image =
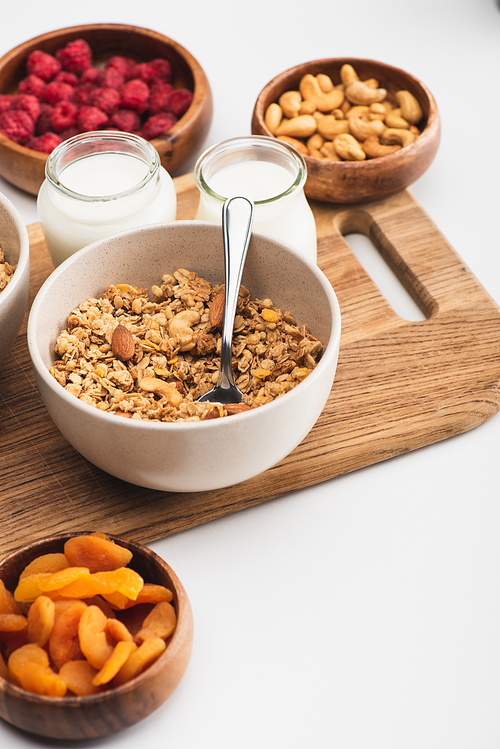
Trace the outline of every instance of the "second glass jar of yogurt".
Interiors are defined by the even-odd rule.
[[[250,136],[230,139],[206,150],[200,157],[195,166],[195,179],[200,192],[199,203],[195,219],[221,221],[223,204],[227,198],[239,195],[249,198],[255,203],[253,230],[265,233],[290,245],[300,254],[311,262],[317,263],[317,243],[314,217],[303,190],[307,174],[307,169],[304,159],[294,148],[279,140],[264,136]]]

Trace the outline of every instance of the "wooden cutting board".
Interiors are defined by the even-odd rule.
[[[325,409],[309,435],[286,459],[256,478],[222,490],[190,494],[159,492],[124,483],[90,464],[73,449],[54,426],[37,392],[26,343],[26,321],[12,351],[0,370],[0,556],[36,538],[56,533],[94,529],[125,536],[145,543],[415,449],[475,428],[500,409],[500,309],[407,190],[382,201],[361,205],[339,206],[311,201],[317,224],[319,263],[338,295],[343,327],[337,376]],[[343,236],[352,232],[366,233],[425,313],[427,320],[412,323],[397,316],[350,250]],[[31,248],[31,300],[53,267],[38,224],[28,226]],[[193,219],[198,197],[192,174],[177,178],[178,219]]]

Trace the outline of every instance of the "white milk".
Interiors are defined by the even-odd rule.
[[[61,159],[52,166],[56,176],[55,185],[48,175],[39,192],[37,203],[38,214],[47,246],[55,267],[76,251],[94,241],[137,226],[176,220],[176,193],[171,177],[160,165],[156,152],[151,156],[159,162],[153,165],[145,159],[154,149],[148,143],[145,149],[134,152],[106,151],[102,152],[94,150],[66,163]],[[111,147],[119,149],[123,135],[126,140],[137,137],[121,133],[111,143]],[[64,149],[74,138],[58,147]],[[104,134],[95,133],[96,139]]]
[[[195,168],[196,181],[200,191],[200,199],[195,219],[221,221],[224,200],[235,195],[241,195],[250,199],[255,203],[253,228],[257,231],[270,235],[294,247],[303,256],[315,264],[317,260],[316,226],[313,215],[303,191],[306,167],[302,158],[279,141],[259,136],[254,136],[247,138],[237,138],[210,149],[201,156]]]

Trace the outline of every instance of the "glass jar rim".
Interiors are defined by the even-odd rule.
[[[139,136],[121,131],[91,131],[78,134],[62,142],[50,153],[45,166],[45,176],[50,185],[67,197],[87,202],[106,202],[126,198],[152,181],[158,173],[161,165],[159,154],[150,142]],[[91,152],[79,155],[67,161],[64,166],[97,153],[124,153],[128,155],[142,156],[145,164],[149,164],[148,170],[144,177],[133,186],[123,191],[106,195],[88,195],[69,189],[59,178],[59,169],[64,156],[77,153],[87,145],[92,148]],[[130,151],[124,150],[124,146],[136,149],[136,155]],[[105,147],[98,149],[98,143]]]
[[[203,173],[204,164],[208,163],[216,157],[230,154],[234,152],[241,151],[250,154],[252,150],[259,147],[277,155],[285,156],[297,168],[297,174],[291,185],[284,191],[274,196],[261,200],[254,200],[255,206],[271,205],[303,188],[307,177],[307,166],[304,158],[294,147],[285,142],[269,136],[251,135],[253,136],[242,136],[226,140],[209,148],[201,154],[196,163],[194,169],[195,181],[200,191],[221,202],[225,201],[229,196],[223,196],[214,191],[209,185]]]

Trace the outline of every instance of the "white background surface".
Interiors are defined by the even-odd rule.
[[[192,603],[196,631],[192,659],[180,686],[164,706],[143,722],[111,738],[80,743],[79,747],[202,749],[497,749],[500,745],[500,415],[471,432],[153,543],[152,547],[168,561],[183,582]],[[199,0],[192,2],[89,0],[78,3],[25,0],[12,7],[0,25],[0,54],[40,33],[80,23],[115,22],[150,27],[183,44],[205,68],[214,93],[214,119],[205,146],[250,132],[250,116],[258,93],[273,76],[298,63],[323,57],[356,56],[380,60],[405,69],[422,80],[435,96],[442,119],[442,138],[436,160],[410,191],[495,300],[500,303],[500,269],[498,227],[500,152],[500,12],[494,0],[375,0],[310,0],[306,2]],[[15,749],[42,746],[67,747],[72,743],[38,739],[0,722],[0,746]],[[27,224],[37,221],[35,200],[0,180],[0,190],[14,202]]]

